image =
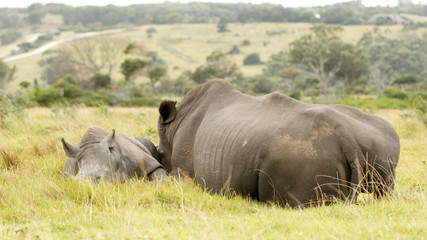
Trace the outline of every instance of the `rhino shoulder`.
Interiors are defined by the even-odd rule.
[[[157,150],[157,147],[149,140],[145,138],[139,137],[135,137],[136,141],[137,140],[149,150],[151,154],[156,160],[160,162],[160,158],[159,154]]]

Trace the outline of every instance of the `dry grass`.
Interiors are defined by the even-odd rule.
[[[8,170],[12,168],[17,166],[19,163],[19,156],[9,151],[3,150],[5,149],[0,149],[0,168],[3,168]]]
[[[66,180],[61,173],[65,158],[60,141],[62,136],[74,144],[78,143],[85,130],[92,125],[107,129],[113,129],[129,135],[147,137],[157,144],[158,140],[156,133],[157,110],[153,108],[111,108],[106,116],[96,108],[77,109],[74,116],[62,115],[52,115],[49,108],[28,109],[27,117],[8,121],[7,128],[0,129],[0,158],[2,162],[0,169],[0,239],[173,239],[359,239],[423,239],[427,237],[426,207],[427,181],[426,161],[427,131],[410,110],[381,110],[372,112],[389,120],[401,136],[401,157],[397,169],[396,190],[393,196],[378,200],[367,194],[359,196],[357,204],[341,202],[326,207],[310,208],[304,210],[284,208],[269,204],[263,204],[237,195],[223,196],[207,192],[188,179],[174,180],[161,186],[140,180],[130,180],[124,183],[105,182],[97,185]],[[4,158],[8,163],[10,167],[3,167]]]

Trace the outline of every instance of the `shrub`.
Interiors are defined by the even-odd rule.
[[[111,91],[112,90],[105,89],[101,89],[97,91],[85,91],[85,95],[80,98],[79,99],[80,102],[85,104],[87,106],[93,106],[106,105],[111,106],[117,103],[118,100],[114,97]]]
[[[26,52],[30,51],[33,47],[31,43],[26,42],[18,44],[18,46],[20,50],[20,51],[25,52]]]
[[[405,91],[395,87],[389,87],[385,89],[384,90],[384,94],[386,97],[400,99],[406,99],[408,97],[408,93]]]
[[[22,88],[26,89],[27,88],[31,85],[30,84],[28,81],[23,81],[21,82],[20,82],[19,86]]]
[[[111,77],[108,75],[100,74],[96,74],[90,79],[91,85],[92,85],[94,89],[104,88],[108,88],[110,86],[111,82]]]
[[[260,59],[259,54],[255,53],[253,53],[251,54],[246,57],[245,56],[244,62],[243,60],[244,65],[257,65],[261,63]]]
[[[0,39],[1,41],[1,45],[6,45],[14,42],[22,36],[23,35],[19,32],[15,30],[8,30],[8,31],[1,35]]]
[[[238,46],[234,45],[232,49],[227,53],[232,54],[239,54],[240,52],[240,48],[239,50]]]
[[[67,75],[57,81],[53,86],[53,88],[57,89],[57,90],[61,96],[62,97],[70,99],[75,99],[80,97],[84,95],[85,94],[83,89],[77,85],[76,86],[76,82],[72,76],[68,75]]]
[[[33,105],[28,96],[27,92],[25,91],[17,91],[16,93],[12,94],[8,94],[8,93],[4,91],[0,91],[0,126],[4,124],[4,121],[7,117],[12,115],[20,117],[24,115],[25,114],[23,110],[25,107],[29,107]]]
[[[54,103],[56,103],[60,101],[61,100],[61,96],[60,91],[52,87],[44,89],[39,88],[35,88],[32,93],[32,100],[38,103],[39,105],[44,106],[50,106]]]
[[[252,89],[254,93],[269,93],[273,91],[274,91],[275,85],[275,83],[271,80],[267,78],[263,77],[260,77],[256,79],[252,86]]]
[[[414,84],[420,81],[419,80],[416,76],[413,75],[406,74],[402,75],[395,80],[393,84]]]
[[[146,32],[148,34],[156,33],[157,32],[155,28],[153,27],[151,27],[147,29]]]
[[[245,39],[242,43],[243,46],[247,46],[251,45],[251,42],[247,39]]]

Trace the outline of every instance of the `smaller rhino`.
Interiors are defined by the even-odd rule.
[[[80,143],[75,147],[63,139],[61,139],[67,158],[63,170],[64,176],[74,176],[78,179],[88,179],[97,181],[104,179],[118,180],[122,181],[126,178],[138,177],[138,178],[147,176],[150,181],[162,181],[167,179],[168,177],[159,161],[159,155],[155,145],[149,140],[142,138],[135,138],[113,131],[109,133],[99,128],[93,127],[86,131]]]

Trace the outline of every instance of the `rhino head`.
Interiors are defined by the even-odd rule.
[[[154,158],[146,147],[134,138],[122,134],[118,134],[114,130],[99,141],[91,141],[85,142],[76,147],[66,141],[62,138],[61,140],[67,157],[66,164],[64,168],[64,175],[75,175],[75,179],[88,179],[98,181],[102,179],[123,180],[126,178],[147,176],[151,180],[162,180],[168,177],[162,168],[162,165]]]

